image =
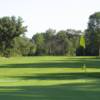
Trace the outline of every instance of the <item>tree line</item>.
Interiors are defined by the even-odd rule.
[[[79,43],[80,31],[72,30],[62,30],[56,33],[56,31],[52,29],[48,29],[47,31],[43,33],[39,33],[35,34],[32,38],[33,42],[36,46],[36,51],[35,55],[69,55],[73,56],[77,53],[75,52],[77,47],[78,47]]]
[[[0,56],[6,56],[4,57],[15,56],[30,56],[49,55],[58,55],[77,56],[96,56],[100,55],[100,12],[97,12],[89,16],[88,26],[86,30],[83,31],[85,32],[81,32],[81,30],[69,29],[65,30],[61,30],[57,32],[53,29],[49,29],[44,32],[42,32],[34,34],[32,38],[30,39],[25,36],[25,32],[27,32],[27,26],[24,26],[23,23],[24,22],[22,18],[20,17],[16,18],[15,16],[10,16],[12,17],[7,16],[0,18]],[[85,39],[85,48],[83,48],[80,44],[80,39],[81,35],[84,35]]]

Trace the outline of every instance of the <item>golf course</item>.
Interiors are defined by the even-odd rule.
[[[75,57],[57,56],[39,56],[35,57],[13,57],[9,58],[1,57],[0,60],[0,100],[99,100],[100,98],[100,58],[98,57]]]

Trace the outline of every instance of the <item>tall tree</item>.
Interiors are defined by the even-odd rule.
[[[97,12],[95,13],[91,15],[90,14],[88,25],[88,29],[86,31],[87,44],[88,46],[89,48],[90,46],[92,55],[98,55],[99,54],[100,56],[100,12]]]
[[[23,21],[21,17],[15,18],[17,17],[11,16],[13,17],[4,17],[0,18],[0,49],[3,55],[4,56],[8,56],[9,55],[9,51],[12,46],[13,39],[16,37],[20,36],[20,35],[25,33],[27,30],[26,26],[23,26]]]

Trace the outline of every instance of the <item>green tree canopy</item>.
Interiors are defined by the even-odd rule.
[[[88,46],[87,48],[89,48],[91,52],[92,55],[98,55],[99,54],[100,56],[100,12],[97,12],[95,13],[91,15],[90,14],[88,25],[88,27],[86,31],[87,47]]]
[[[26,26],[23,26],[23,21],[21,17],[15,18],[17,17],[11,16],[13,17],[4,17],[0,18],[0,49],[3,55],[5,56],[9,55],[9,49],[13,46],[12,43],[14,38],[20,36],[20,35],[25,33],[27,30]]]

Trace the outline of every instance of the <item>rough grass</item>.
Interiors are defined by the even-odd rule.
[[[37,56],[39,57],[24,57],[6,58],[0,58],[0,100],[99,100],[100,98],[100,59],[96,57],[67,57],[63,56],[55,57],[49,56],[51,57],[45,56],[47,57],[41,57]],[[86,71],[83,67],[84,63],[86,66]]]

